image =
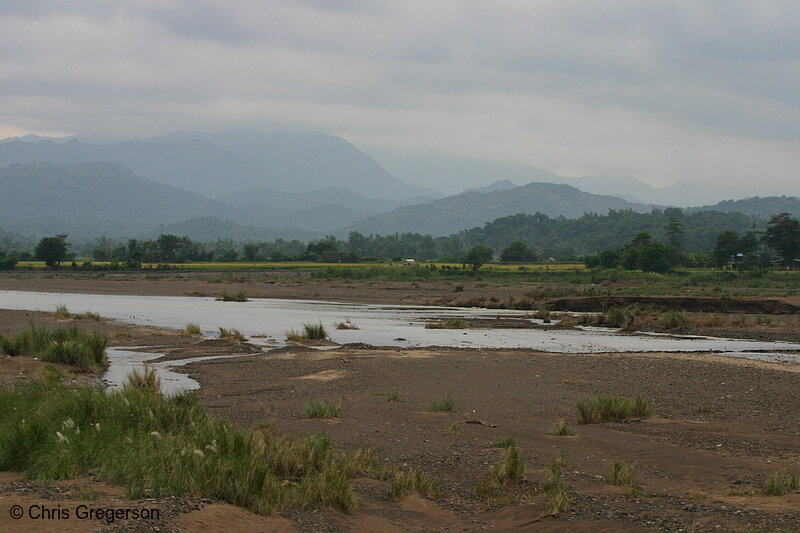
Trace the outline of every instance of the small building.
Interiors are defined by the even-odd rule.
[[[410,258],[404,260],[404,264],[407,266],[415,266],[417,265],[416,261],[412,258]]]

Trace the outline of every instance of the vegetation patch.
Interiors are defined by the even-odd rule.
[[[648,401],[640,396],[633,398],[625,398],[612,395],[599,395],[585,398],[577,402],[577,407],[580,424],[588,424],[614,422],[636,417],[646,417],[651,415],[652,411]]]
[[[571,463],[568,457],[560,451],[545,470],[545,476],[539,488],[539,492],[543,494],[547,497],[548,501],[546,509],[548,513],[556,515],[566,511],[571,507],[571,499],[568,493],[568,485],[562,475],[563,469],[569,467]]]
[[[480,479],[474,487],[475,493],[480,497],[490,496],[510,487],[517,486],[521,483],[525,472],[525,466],[523,461],[521,452],[518,446],[512,445],[506,449],[506,453],[504,459],[492,469],[490,473]]]
[[[445,395],[432,401],[429,405],[428,410],[432,412],[449,412],[447,413],[455,412],[457,408],[456,404],[453,398],[449,393]]]
[[[87,311],[83,313],[74,313],[70,312],[66,305],[61,304],[56,307],[56,311],[54,313],[54,318],[61,320],[89,319],[92,320],[99,321],[103,318],[97,313]]]
[[[555,423],[552,429],[549,433],[550,435],[559,436],[573,436],[577,434],[574,429],[565,419],[561,419]]]
[[[415,491],[427,497],[438,497],[440,494],[440,488],[438,483],[432,481],[427,475],[417,468],[412,467],[406,470],[389,470],[386,475],[390,481],[390,485],[387,491],[387,498],[391,500],[396,500]]]
[[[75,326],[60,328],[51,329],[43,327],[34,327],[27,331],[15,335],[7,336],[0,334],[0,351],[11,356],[30,356],[46,362],[60,363],[74,366],[77,370],[85,372],[97,372],[104,369],[108,366],[107,356],[105,351],[108,343],[107,336],[96,333],[88,332]]]
[[[509,448],[517,445],[516,439],[512,436],[503,436],[495,439],[489,444],[493,448]]]
[[[338,330],[358,330],[360,329],[356,324],[352,322],[348,319],[348,320],[341,322],[335,324],[335,328]]]
[[[230,328],[219,327],[219,338],[232,341],[239,342],[244,342],[246,339],[242,333],[238,329]]]
[[[181,333],[182,336],[195,336],[201,334],[201,330],[198,324],[192,323],[187,323]]]
[[[243,430],[209,414],[190,393],[166,397],[148,387],[129,386],[120,391],[108,392],[101,388],[82,388],[70,390],[33,381],[21,386],[0,389],[0,408],[5,414],[0,421],[0,469],[25,472],[31,480],[70,479],[95,473],[108,482],[124,485],[128,497],[135,499],[190,495],[224,501],[261,514],[270,514],[283,509],[328,507],[343,512],[351,512],[358,504],[349,478],[364,468],[364,452],[337,457],[327,437],[318,435],[297,439],[280,438],[266,433]]]
[[[124,388],[134,389],[147,390],[154,392],[159,392],[161,383],[154,368],[151,368],[145,364],[142,370],[135,369],[128,375]]]
[[[289,330],[285,333],[287,341],[295,342],[299,342],[311,340],[324,340],[328,338],[328,333],[324,326],[320,323],[315,324],[307,323],[303,325],[303,331],[301,332],[293,329]]]
[[[303,413],[305,418],[311,419],[314,418],[336,418],[340,416],[342,412],[342,408],[340,404],[335,404],[324,398],[323,400],[313,400],[309,401],[305,404]]]
[[[610,484],[618,486],[630,486],[632,487],[636,485],[635,466],[634,462],[614,460],[609,473],[603,477],[604,482]]]
[[[766,479],[762,487],[763,494],[774,496],[782,496],[792,492],[800,490],[800,479],[796,473],[785,468],[778,470],[772,471]]]
[[[234,292],[232,291],[222,290],[217,294],[216,301],[235,302],[247,302],[248,300],[246,293],[243,291],[238,291]]]
[[[425,329],[465,329],[469,327],[468,323],[465,319],[461,318],[448,318],[435,321],[430,321],[425,323]]]

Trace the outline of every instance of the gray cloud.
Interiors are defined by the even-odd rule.
[[[800,158],[800,5],[794,2],[720,1],[612,1],[385,2],[146,0],[130,3],[85,0],[72,2],[40,1],[5,3],[0,6],[0,123],[30,130],[75,131],[86,135],[147,136],[178,129],[220,129],[242,125],[256,128],[317,129],[342,135],[357,143],[383,144],[401,150],[436,149],[460,154],[531,163],[568,173],[627,172],[654,181],[689,179],[710,182],[795,184]]]

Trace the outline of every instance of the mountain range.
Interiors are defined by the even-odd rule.
[[[73,239],[90,239],[103,235],[120,238],[153,236],[165,231],[202,240],[231,238],[242,241],[281,238],[306,240],[327,235],[346,236],[350,230],[372,235],[414,232],[443,236],[466,230],[509,215],[542,213],[552,217],[578,218],[585,213],[605,214],[612,210],[650,211],[654,205],[669,203],[633,201],[656,190],[632,177],[599,175],[568,179],[535,167],[507,165],[514,171],[513,180],[532,173],[539,178],[520,187],[507,178],[442,198],[435,190],[409,185],[346,140],[317,132],[295,133],[236,130],[223,133],[177,132],[161,137],[103,144],[85,143],[74,138],[52,139],[30,136],[0,141],[0,168],[0,195],[0,232],[37,236],[68,232]],[[785,196],[726,201],[688,209],[739,212],[765,219],[781,211],[800,216],[800,199]],[[463,165],[464,172],[493,172],[491,164],[477,159],[472,170]],[[607,189],[626,192],[612,196]]]

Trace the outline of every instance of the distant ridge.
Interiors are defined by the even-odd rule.
[[[531,183],[522,187],[503,188],[486,192],[470,191],[418,205],[401,207],[387,213],[372,216],[359,221],[346,229],[359,231],[366,234],[389,234],[399,232],[427,233],[436,236],[443,236],[484,224],[500,217],[521,213],[525,214],[542,213],[552,217],[576,218],[587,212],[605,214],[611,209],[620,210],[629,209],[642,212],[651,210],[649,206],[629,202],[616,197],[588,194],[572,186],[548,183]]]

